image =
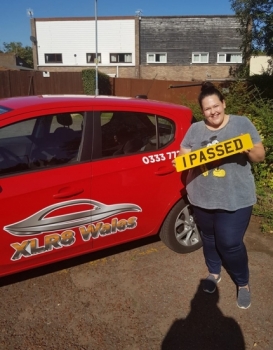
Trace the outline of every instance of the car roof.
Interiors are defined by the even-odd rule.
[[[126,107],[146,108],[148,107],[163,110],[180,110],[189,111],[189,108],[181,105],[165,102],[158,101],[139,98],[123,97],[107,96],[101,95],[97,96],[89,95],[41,95],[37,96],[28,96],[4,98],[0,99],[0,106],[11,110],[1,115],[4,119],[9,114],[14,114],[11,112],[20,112],[58,107],[74,107],[83,108],[89,106],[91,101],[93,107],[105,104],[107,106],[111,105],[117,107],[121,106]]]

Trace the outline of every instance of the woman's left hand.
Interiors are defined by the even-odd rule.
[[[263,142],[260,142],[256,144],[255,143],[252,149],[250,149],[243,151],[248,157],[251,162],[262,162],[265,158],[265,152],[264,147],[262,143]]]

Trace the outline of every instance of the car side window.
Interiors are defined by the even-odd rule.
[[[69,128],[73,129],[73,131],[81,131],[83,127],[83,114],[79,112],[75,112],[77,113],[66,113],[62,114],[64,119],[66,115],[69,120],[73,119],[72,120],[72,124],[68,126],[70,127]],[[56,132],[54,131],[58,128],[60,128],[60,121],[58,120],[60,117],[60,115],[53,115],[53,118],[51,123],[50,132],[51,133]]]
[[[162,117],[160,117],[156,116],[155,118],[151,119],[153,123],[154,123],[158,126],[156,128],[157,132],[155,135],[150,138],[148,143],[143,150],[147,151],[151,151],[158,150],[166,146],[174,140],[175,129],[175,125],[174,122],[169,119]]]
[[[110,112],[100,112],[101,132],[101,158],[110,157],[114,157],[133,154],[160,149],[172,141],[174,136],[174,123],[169,119],[150,114],[137,112],[118,111]]]
[[[33,118],[19,122],[0,128],[0,175],[13,174],[44,168],[48,168],[77,162],[82,137],[83,119],[83,113],[61,113]]]

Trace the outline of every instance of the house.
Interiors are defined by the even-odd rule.
[[[239,32],[239,22],[235,16],[167,16],[161,17],[124,16],[120,17],[98,17],[96,22],[94,17],[78,18],[31,18],[31,36],[33,44],[34,62],[34,69],[48,71],[81,71],[85,69],[98,67],[99,71],[114,77],[150,79],[159,79],[187,81],[213,79],[231,79],[231,72],[242,63],[242,54],[240,48],[242,42]]]
[[[22,70],[27,69],[31,70],[30,66],[20,57],[14,53],[13,52],[9,52],[7,53],[0,53],[0,64],[1,70]]]
[[[263,73],[269,71],[267,70],[272,70],[272,57],[270,56],[260,55],[258,56],[252,56],[250,59],[250,75],[259,75]]]
[[[117,76],[136,77],[134,76],[136,62],[135,17],[100,17],[97,22],[97,28],[98,38],[96,51],[96,22],[94,18],[63,18],[39,19],[31,18],[31,24],[34,59],[34,66],[37,70],[52,71],[82,71],[83,69],[94,68],[96,65],[96,52],[97,54],[97,62],[99,70],[112,76]]]
[[[141,76],[150,79],[156,78],[161,79],[189,81],[197,80],[216,79],[227,79],[231,77],[231,72],[237,65],[242,63],[242,54],[240,48],[242,41],[238,32],[239,24],[236,16],[177,16],[173,17],[142,17],[140,25],[140,62]]]

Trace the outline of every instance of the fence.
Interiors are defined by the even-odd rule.
[[[50,73],[35,71],[0,71],[0,98],[19,96],[54,94],[84,94],[81,72],[50,72]],[[182,99],[182,95],[189,100],[196,100],[199,92],[201,82],[187,82],[160,80],[153,80],[118,78],[110,78],[112,86],[112,95],[117,96],[134,97],[137,95],[145,95],[150,99],[181,104]]]
[[[78,72],[72,72],[68,73],[64,72],[50,73],[46,73],[34,71],[0,71],[0,98],[8,97],[34,95],[49,94],[84,94],[81,76]]]

